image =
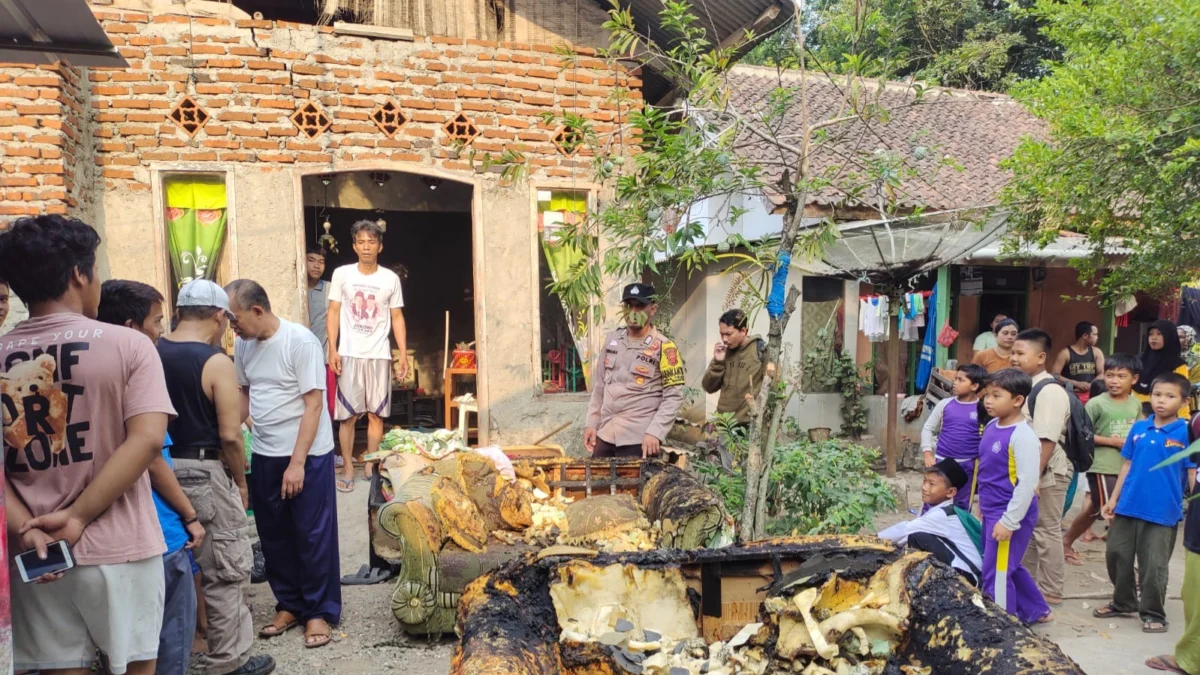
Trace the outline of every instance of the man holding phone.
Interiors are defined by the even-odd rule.
[[[164,540],[158,525],[147,469],[161,454],[168,418],[175,414],[167,394],[162,366],[149,338],[133,329],[96,322],[101,286],[96,267],[97,232],[82,221],[55,216],[16,219],[0,236],[0,266],[15,293],[25,301],[31,315],[0,340],[0,402],[4,415],[8,534],[19,551],[36,550],[43,560],[50,543],[65,539],[77,566],[52,583],[11,586],[14,669],[86,674],[100,651],[113,674],[150,675],[155,670],[164,606]]]

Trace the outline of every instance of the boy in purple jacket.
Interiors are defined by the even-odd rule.
[[[998,604],[1026,624],[1052,621],[1052,613],[1030,573],[1022,566],[1021,561],[1030,542],[1038,515],[1036,492],[1041,448],[1037,436],[1024,420],[1022,407],[1032,388],[1032,378],[1016,369],[1004,369],[989,376],[983,402],[992,420],[985,429],[979,448],[978,486],[984,543],[982,590]]]

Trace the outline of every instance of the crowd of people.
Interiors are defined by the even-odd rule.
[[[1190,350],[1195,332],[1162,319],[1152,324],[1140,355],[1113,354],[1106,357],[1098,348],[1097,327],[1084,321],[1075,327],[1076,341],[1054,355],[1049,334],[1038,328],[1020,330],[1012,320],[1000,315],[974,360],[955,371],[952,396],[937,403],[924,425],[921,440],[926,474],[922,487],[924,509],[916,519],[884,530],[879,536],[929,552],[953,567],[1021,621],[1032,624],[1054,621],[1053,607],[1063,602],[1066,564],[1083,564],[1072,546],[1083,537],[1105,539],[1105,562],[1114,590],[1110,601],[1092,612],[1096,618],[1138,617],[1145,633],[1169,632],[1165,608],[1169,565],[1181,522],[1187,559],[1184,596],[1186,625],[1173,655],[1154,656],[1146,662],[1148,667],[1187,674],[1200,672],[1200,606],[1200,594],[1187,592],[1200,586],[1200,507],[1185,500],[1195,492],[1196,464],[1186,451],[1200,434],[1200,414],[1189,423],[1192,391]],[[1086,483],[1087,501],[1064,533],[1063,524],[1077,479]],[[1091,529],[1098,520],[1107,523],[1107,534],[1096,536]]]
[[[1,338],[7,527],[14,554],[33,550],[45,560],[48,546],[61,539],[70,546],[74,568],[11,586],[14,662],[18,672],[88,673],[97,665],[110,673],[186,675],[197,664],[210,675],[266,675],[276,668],[270,655],[250,655],[255,632],[246,598],[256,533],[277,612],[257,636],[271,639],[302,625],[305,648],[328,645],[342,610],[336,503],[336,460],[344,466],[342,485],[353,484],[353,422],[368,415],[368,444],[378,445],[391,392],[391,335],[405,352],[400,280],[377,264],[383,235],[373,222],[353,226],[358,263],[339,268],[313,292],[321,310],[310,327],[275,316],[268,293],[254,280],[238,279],[224,286],[200,278],[179,286],[169,333],[164,329],[166,298],[151,286],[134,280],[100,280],[96,260],[100,237],[88,224],[56,215],[17,219],[0,236],[0,323],[7,316],[9,288],[26,303],[30,316]],[[354,312],[352,299],[367,292],[388,312]],[[335,459],[332,420],[341,420],[342,456]],[[221,347],[228,328],[236,334],[232,359]],[[203,635],[203,654],[193,656],[193,637]],[[402,362],[394,370],[401,379],[407,364]]]

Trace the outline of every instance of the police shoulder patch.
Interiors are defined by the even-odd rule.
[[[660,358],[660,370],[662,378],[663,387],[683,386],[685,380],[684,367],[677,348],[674,342],[668,340],[663,342]]]

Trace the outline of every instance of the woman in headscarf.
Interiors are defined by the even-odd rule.
[[[1189,368],[1182,354],[1180,339],[1176,325],[1168,320],[1159,320],[1152,323],[1148,332],[1145,349],[1141,354],[1142,369],[1134,386],[1133,393],[1136,398],[1143,403],[1143,411],[1148,417],[1151,388],[1154,379],[1163,374],[1174,372],[1187,377],[1189,373]],[[1190,407],[1185,400],[1185,405],[1180,411],[1180,417],[1190,417]]]

